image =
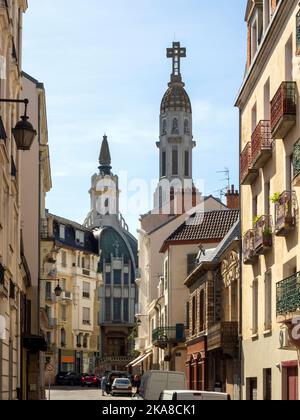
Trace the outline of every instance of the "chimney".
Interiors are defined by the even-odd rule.
[[[237,189],[236,191],[234,185],[232,185],[231,188],[231,190],[228,190],[226,195],[227,203],[227,207],[230,209],[239,209],[240,202],[239,193]]]

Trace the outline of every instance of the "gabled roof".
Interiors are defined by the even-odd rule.
[[[231,210],[216,210],[199,213],[195,213],[172,234],[165,242],[161,251],[164,253],[170,243],[174,245],[181,242],[190,241],[196,242],[222,240],[227,234],[239,218],[239,210]]]

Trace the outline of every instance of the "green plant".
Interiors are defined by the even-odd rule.
[[[272,229],[268,227],[265,227],[264,231],[263,232],[264,236],[271,236],[272,234]]]
[[[261,218],[261,216],[256,216],[253,220],[253,226],[255,226]]]
[[[274,204],[275,204],[280,200],[281,194],[282,193],[277,192],[275,193],[270,197],[270,201]]]

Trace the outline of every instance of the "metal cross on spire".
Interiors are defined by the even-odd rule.
[[[182,48],[180,45],[180,42],[173,42],[173,47],[167,49],[167,58],[172,58],[173,62],[173,65],[172,80],[180,79],[181,81],[181,74],[180,70],[181,58],[185,58],[186,56],[186,48]]]

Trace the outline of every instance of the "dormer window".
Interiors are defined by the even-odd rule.
[[[60,225],[59,228],[59,235],[60,239],[66,240],[65,239],[65,225]]]
[[[179,133],[179,126],[178,119],[176,118],[173,119],[172,134],[174,134],[178,135]]]
[[[77,230],[76,231],[76,243],[80,245],[80,246],[84,246],[84,241],[85,243],[84,238],[85,240],[84,236],[84,232]]]

